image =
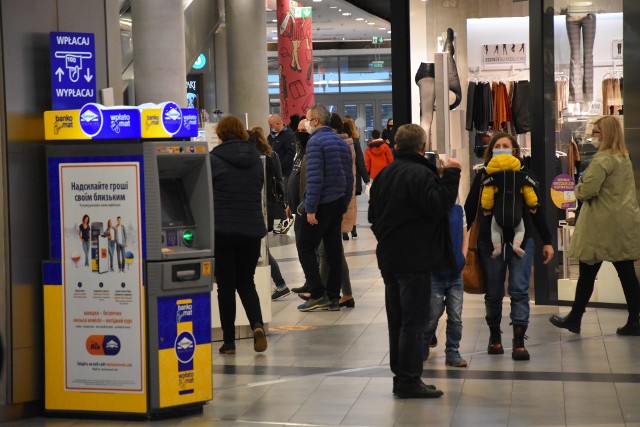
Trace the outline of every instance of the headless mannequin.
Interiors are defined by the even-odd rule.
[[[585,15],[589,13],[594,13],[594,9],[592,1],[570,1],[568,6],[567,13],[573,15]]]
[[[431,129],[435,100],[435,68],[433,63],[421,63],[415,77],[415,81],[419,88],[421,113],[420,112],[421,120],[420,124],[427,134],[427,149],[431,150]]]
[[[454,56],[455,52],[454,41],[454,33],[452,29],[448,27],[447,32],[447,36],[443,48],[444,52],[449,53],[448,64],[448,76],[449,90],[454,93],[455,97],[453,104],[450,104],[449,110],[453,110],[461,103],[461,86]]]

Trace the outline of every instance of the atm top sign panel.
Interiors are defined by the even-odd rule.
[[[53,110],[79,109],[86,104],[96,101],[96,90],[95,41],[93,33],[51,32],[50,37],[50,48]]]

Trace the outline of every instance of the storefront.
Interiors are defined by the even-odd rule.
[[[402,22],[397,13],[405,13],[410,22],[409,31],[404,35],[409,42],[409,64],[394,60],[394,95],[397,90],[411,91],[409,111],[403,121],[402,106],[394,104],[394,115],[398,123],[421,123],[424,99],[417,74],[422,63],[435,63],[434,58],[448,41],[447,29],[453,29],[453,58],[460,83],[461,103],[454,109],[466,119],[463,145],[467,146],[469,178],[473,176],[473,166],[481,163],[482,146],[477,146],[476,135],[504,128],[516,135],[527,156],[530,167],[539,180],[548,223],[553,233],[556,256],[550,264],[543,266],[540,254],[536,254],[531,297],[539,304],[567,304],[572,300],[577,276],[577,262],[564,256],[565,244],[567,249],[571,231],[565,220],[575,206],[570,188],[564,185],[584,170],[595,151],[590,139],[592,123],[600,115],[612,115],[622,121],[633,164],[640,164],[640,151],[633,143],[640,118],[634,118],[633,105],[624,106],[623,98],[633,103],[633,76],[623,84],[623,69],[637,61],[629,50],[625,56],[623,41],[636,39],[635,30],[624,24],[640,13],[640,3],[618,0],[607,1],[539,0],[506,2],[497,0],[465,2],[457,1],[428,2],[411,0],[406,11],[392,11],[392,23]],[[510,118],[485,127],[470,120],[473,115],[474,103],[468,100],[471,87],[478,84],[505,85],[511,102],[514,88],[528,88],[528,98],[518,100],[522,108]],[[624,303],[624,298],[604,292],[594,296],[593,303],[606,306]],[[619,288],[612,282],[618,279],[604,268],[600,275],[606,280],[608,289]],[[393,55],[403,39],[397,24],[393,29]],[[465,198],[469,188],[461,188],[461,198]],[[434,118],[432,133],[438,124]],[[552,198],[552,186],[558,186]]]

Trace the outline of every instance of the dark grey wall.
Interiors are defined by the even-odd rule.
[[[7,169],[8,180],[9,232],[4,238],[9,240],[9,283],[3,283],[6,292],[0,294],[8,319],[8,326],[0,330],[8,351],[7,370],[2,377],[7,396],[0,401],[0,421],[5,421],[14,411],[7,410],[8,404],[19,404],[43,399],[43,317],[41,263],[48,258],[48,213],[44,153],[43,111],[51,109],[51,94],[49,52],[49,32],[54,31],[94,32],[96,41],[96,74],[98,90],[109,85],[108,65],[117,60],[119,37],[115,40],[117,49],[106,47],[118,30],[117,12],[118,0],[20,0],[0,0],[3,78],[5,97],[0,100],[0,113],[6,125],[1,134],[3,148],[7,153],[3,164]],[[121,71],[118,66],[118,74],[111,73],[111,81],[116,83]]]

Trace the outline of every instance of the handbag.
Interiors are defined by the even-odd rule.
[[[482,269],[477,250],[477,246],[479,231],[480,194],[479,194],[477,211],[476,212],[476,217],[472,223],[469,232],[468,251],[465,260],[465,264],[462,272],[463,286],[464,292],[471,294],[484,294],[486,290],[485,278]],[[480,193],[482,189],[480,186]]]

